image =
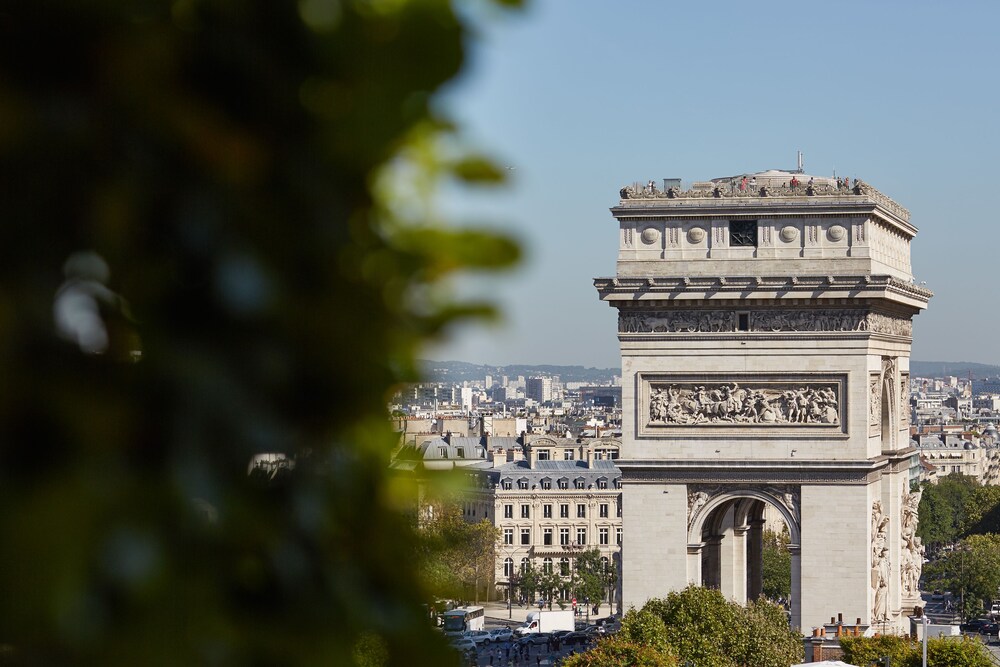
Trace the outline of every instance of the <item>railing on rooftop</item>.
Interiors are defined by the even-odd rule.
[[[665,190],[658,189],[655,182],[651,181],[646,185],[635,184],[621,188],[619,192],[621,200],[680,199],[733,199],[744,200],[774,197],[840,197],[865,196],[902,219],[909,221],[909,211],[867,183],[859,181],[852,187],[838,187],[824,183],[811,185],[807,183],[799,183],[795,188],[786,183],[776,186],[769,185],[748,187],[744,190],[725,184],[713,184],[713,187],[697,187],[686,190],[670,187]]]

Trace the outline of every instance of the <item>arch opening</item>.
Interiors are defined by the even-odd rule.
[[[718,589],[726,597],[742,604],[763,596],[783,605],[790,615],[793,624],[798,620],[798,592],[800,588],[799,551],[799,525],[793,513],[796,509],[780,502],[764,491],[744,490],[720,495],[710,501],[691,526],[689,548],[689,580],[700,585]]]

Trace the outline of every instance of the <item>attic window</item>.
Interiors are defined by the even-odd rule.
[[[730,220],[729,227],[730,247],[757,247],[757,220]]]

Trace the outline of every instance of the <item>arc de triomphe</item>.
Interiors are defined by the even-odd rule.
[[[622,599],[626,608],[695,583],[719,588],[728,597],[741,602],[760,594],[763,508],[773,506],[790,528],[792,561],[791,624],[807,631],[838,614],[888,629],[901,626],[919,600],[917,588],[923,549],[915,536],[917,495],[908,492],[916,456],[908,441],[909,360],[913,316],[926,306],[932,293],[912,281],[909,246],[917,231],[904,208],[864,183],[841,189],[828,180],[797,174],[798,188],[785,186],[793,174],[767,172],[755,175],[762,187],[741,189],[709,183],[690,190],[626,187],[612,211],[620,226],[616,277],[594,279],[601,299],[618,309],[623,389],[622,469],[624,486]]]

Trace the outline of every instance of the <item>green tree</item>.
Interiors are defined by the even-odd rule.
[[[987,485],[975,488],[966,501],[964,515],[960,528],[962,534],[967,536],[974,534],[1000,533],[1000,486]]]
[[[359,655],[358,662],[446,664],[455,658],[426,624],[416,539],[404,513],[417,490],[385,472],[394,439],[386,421],[385,401],[397,384],[418,380],[414,355],[460,320],[494,314],[486,304],[455,302],[443,280],[466,269],[508,266],[517,254],[513,243],[490,232],[441,225],[430,191],[440,181],[495,183],[502,173],[464,148],[434,97],[460,70],[470,31],[448,0],[375,2],[163,0],[9,0],[0,13],[0,256],[0,360],[0,532],[0,639],[18,664],[341,664]],[[293,473],[264,485],[246,474],[248,459],[256,452],[283,452],[296,463]]]
[[[919,523],[917,533],[924,543],[932,548],[951,543],[960,538],[966,521],[967,502],[973,491],[980,486],[975,478],[960,474],[950,474],[940,479],[936,484],[924,484],[919,509]]]
[[[762,563],[763,595],[773,601],[789,598],[791,591],[791,555],[788,549],[790,537],[786,526],[780,534],[773,531],[765,531],[763,536]]]
[[[875,637],[841,637],[840,644],[844,652],[843,660],[849,664],[862,665],[870,665],[881,658],[888,656],[893,667],[919,667],[922,663],[922,644],[907,637],[887,635]],[[985,646],[977,640],[964,637],[943,637],[928,640],[928,667],[990,667],[993,663]]]
[[[605,588],[604,566],[599,550],[595,547],[579,553],[575,560],[575,575],[573,593],[579,603],[595,604],[602,599]]]
[[[1000,535],[990,534],[988,535],[973,535],[959,542],[953,550],[943,552],[934,560],[925,566],[925,578],[929,588],[938,588],[951,591],[956,598],[964,600],[963,617],[977,616],[982,610],[996,595],[1000,582]]]
[[[801,636],[789,628],[787,617],[783,609],[765,600],[758,600],[745,607],[725,599],[719,591],[695,586],[690,586],[682,591],[670,593],[667,598],[650,600],[642,609],[660,617],[665,626],[666,643],[679,658],[704,667],[734,667],[740,665],[752,665],[760,667],[784,667],[801,660],[803,653]]]
[[[632,665],[641,665],[649,667],[674,667],[679,664],[666,641],[666,628],[662,619],[654,613],[645,609],[638,611],[631,609],[624,616],[620,632],[611,637],[602,639],[595,648],[581,654],[571,656],[563,662],[564,667],[628,667]]]
[[[430,598],[446,597],[478,600],[481,584],[488,584],[492,576],[501,531],[488,520],[473,523],[466,521],[459,506],[445,503],[436,505],[431,518],[421,525],[420,533],[424,540],[423,563],[422,572]]]

